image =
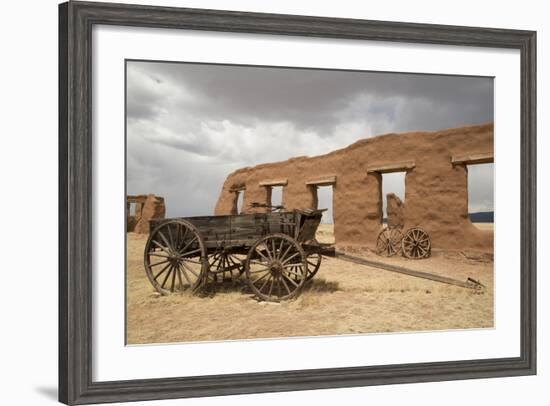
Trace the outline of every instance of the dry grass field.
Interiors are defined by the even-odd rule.
[[[305,336],[453,329],[486,328],[493,326],[493,262],[485,256],[457,253],[434,252],[431,258],[414,262],[398,257],[383,259],[387,263],[395,264],[418,270],[439,274],[461,280],[471,277],[483,283],[488,288],[481,292],[346,262],[333,258],[325,258],[318,273],[297,299],[277,304],[257,302],[243,282],[221,284],[215,293],[199,296],[185,293],[162,296],[155,291],[147,279],[143,266],[143,251],[147,236],[127,233],[127,343],[134,344]],[[317,238],[324,242],[332,242],[331,225],[321,225]],[[374,254],[368,252],[365,257],[377,260],[383,260]]]

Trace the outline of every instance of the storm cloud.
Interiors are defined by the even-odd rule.
[[[493,78],[283,68],[135,61],[127,61],[127,193],[132,194],[153,193],[166,197],[167,216],[212,215],[217,198],[227,174],[238,168],[305,155],[312,156],[347,146],[359,139],[390,132],[434,130],[493,121]],[[493,210],[493,179],[492,164],[470,170],[470,211]],[[384,191],[404,196],[404,183],[397,177],[389,177],[384,183]],[[319,206],[330,207],[330,194],[324,194]]]

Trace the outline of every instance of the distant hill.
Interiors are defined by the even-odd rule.
[[[471,222],[480,223],[493,223],[494,221],[494,213],[495,212],[492,211],[488,212],[483,212],[469,213],[469,215]]]
[[[476,223],[493,223],[494,221],[494,212],[490,211],[492,212],[483,212],[469,213],[470,221]],[[383,223],[386,224],[387,222],[387,218],[383,218]]]

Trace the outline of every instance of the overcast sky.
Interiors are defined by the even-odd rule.
[[[344,147],[360,139],[391,132],[434,130],[493,121],[493,82],[491,78],[274,68],[156,62],[127,62],[127,193],[132,194],[152,193],[166,197],[167,216],[212,215],[217,198],[227,175],[235,169],[304,155],[313,156]],[[469,171],[470,212],[493,210],[493,180],[492,165],[482,165]],[[404,198],[403,175],[384,176],[384,193],[393,192]],[[320,207],[330,207],[330,190],[320,192]]]

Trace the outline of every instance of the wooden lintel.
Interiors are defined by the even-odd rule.
[[[475,164],[494,163],[494,156],[492,151],[487,153],[472,154],[457,156],[452,156],[451,161],[453,165],[460,164],[468,165],[471,164]]]
[[[328,186],[335,185],[336,183],[336,176],[327,176],[310,181],[306,181],[306,185],[311,186]]]
[[[415,168],[415,161],[406,161],[404,162],[393,163],[387,164],[375,165],[367,167],[367,172],[370,173],[374,172],[383,173],[401,172],[413,169]]]
[[[267,187],[282,186],[286,186],[288,183],[288,179],[275,179],[277,180],[273,180],[263,181],[258,184],[261,186]]]
[[[241,192],[246,190],[246,187],[244,186],[241,186],[237,187],[232,187],[230,190],[230,192],[235,192],[233,193]]]

